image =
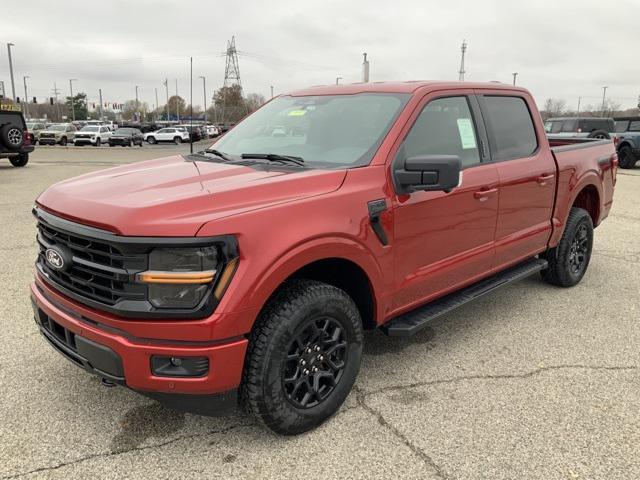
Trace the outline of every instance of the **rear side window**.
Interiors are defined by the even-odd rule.
[[[460,157],[463,167],[480,163],[475,127],[466,97],[448,97],[434,100],[427,104],[416,120],[405,140],[403,147],[405,158],[423,155],[456,155]]]
[[[524,99],[519,97],[497,96],[483,96],[493,137],[493,160],[506,160],[531,156],[538,147],[533,121],[531,115]]]
[[[632,131],[640,131],[640,121],[631,121],[629,126],[629,130]]]

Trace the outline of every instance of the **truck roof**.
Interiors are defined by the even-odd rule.
[[[467,82],[425,80],[427,81],[414,81],[380,82],[358,83],[334,85],[319,85],[289,92],[288,95],[298,96],[313,95],[348,94],[365,93],[413,93],[421,88],[428,87],[433,90],[448,89],[488,89],[529,92],[524,88],[498,82]]]

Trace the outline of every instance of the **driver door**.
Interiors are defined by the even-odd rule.
[[[448,193],[441,191],[421,191],[394,196],[395,277],[396,291],[391,315],[405,311],[473,282],[491,271],[494,255],[494,241],[499,205],[499,179],[496,166],[490,162],[486,136],[477,102],[470,92],[463,93],[457,90],[449,92],[433,92],[424,98],[401,136],[403,140],[397,151],[395,164],[399,157],[409,158],[422,155],[458,155],[462,160],[461,184]]]

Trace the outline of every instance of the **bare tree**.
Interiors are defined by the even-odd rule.
[[[556,99],[550,98],[545,101],[541,114],[544,120],[549,118],[562,116],[566,114],[566,101],[561,99]]]

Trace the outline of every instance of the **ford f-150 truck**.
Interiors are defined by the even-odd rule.
[[[276,97],[202,152],[147,161],[88,174],[53,185],[38,198],[33,212],[37,220],[39,252],[31,292],[37,324],[45,339],[64,356],[109,384],[120,384],[175,407],[199,413],[219,413],[239,404],[279,434],[295,434],[314,428],[338,410],[354,384],[362,356],[365,329],[379,329],[391,336],[410,336],[447,312],[496,288],[535,273],[554,286],[569,287],[578,283],[586,272],[592,250],[593,230],[609,215],[616,180],[617,154],[610,139],[551,146],[532,96],[525,89],[493,83],[407,82],[315,87]]]

